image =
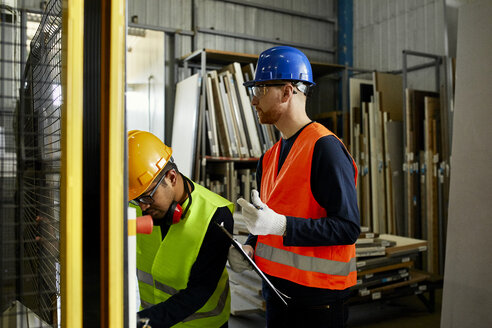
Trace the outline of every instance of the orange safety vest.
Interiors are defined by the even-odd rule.
[[[269,275],[285,279],[305,286],[338,290],[342,290],[356,284],[357,273],[356,269],[355,244],[349,245],[325,246],[283,246],[283,236],[271,235],[259,235],[255,251],[255,261],[261,270]],[[311,167],[314,148],[315,144],[321,137],[334,134],[319,123],[311,123],[303,129],[295,141],[280,171],[277,176],[280,150],[280,141],[265,153],[263,160],[263,169],[261,185],[261,199],[275,212],[288,216],[317,219],[327,216],[326,210],[318,204],[312,193],[311,186]],[[356,185],[357,175],[357,168],[354,160],[352,160],[355,171],[354,182]]]

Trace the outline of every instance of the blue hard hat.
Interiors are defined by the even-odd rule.
[[[260,54],[258,61],[254,80],[243,83],[244,86],[248,87],[260,82],[276,80],[287,80],[295,82],[302,82],[310,85],[314,85],[312,71],[310,62],[303,52],[295,48],[287,46],[278,46],[266,50]]]

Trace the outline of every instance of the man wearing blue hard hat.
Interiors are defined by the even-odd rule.
[[[256,172],[258,191],[253,190],[251,204],[242,198],[238,200],[248,229],[251,234],[243,247],[254,259],[259,268],[268,276],[275,287],[290,298],[287,306],[278,298],[268,285],[263,284],[263,294],[266,300],[266,318],[268,327],[345,327],[348,314],[345,302],[349,296],[349,288],[357,283],[355,242],[360,233],[359,215],[356,197],[357,168],[350,154],[337,136],[320,124],[311,120],[306,113],[306,99],[309,89],[315,85],[309,60],[300,50],[291,47],[279,46],[264,51],[259,57],[254,80],[243,83],[249,88],[252,95],[252,103],[262,124],[274,124],[283,137],[260,158]],[[233,270],[240,272],[250,267],[234,248],[229,251],[229,261]]]

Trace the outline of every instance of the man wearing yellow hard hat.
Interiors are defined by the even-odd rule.
[[[230,310],[230,295],[227,271],[225,267],[230,241],[217,225],[222,225],[232,233],[233,225],[233,204],[229,201],[192,181],[180,173],[172,157],[172,149],[164,144],[159,138],[149,132],[133,130],[128,133],[129,169],[129,202],[139,206],[143,213],[152,216],[154,227],[150,235],[137,234],[137,272],[141,304],[140,318],[150,318],[148,324],[154,328],[175,326],[180,327],[227,327]]]

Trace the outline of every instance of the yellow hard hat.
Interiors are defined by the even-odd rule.
[[[154,180],[164,168],[167,163],[171,158],[172,153],[172,149],[166,145],[157,137],[151,133],[145,131],[133,130],[128,132],[128,153],[129,157],[128,162],[129,191],[128,196],[130,200],[137,198],[151,185]]]

